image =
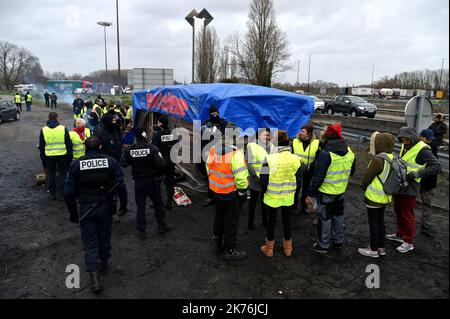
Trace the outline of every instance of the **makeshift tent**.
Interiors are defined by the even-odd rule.
[[[222,84],[201,84],[166,86],[148,90],[141,90],[133,93],[133,102],[134,114],[140,110],[165,114],[189,122],[199,120],[203,122],[209,118],[209,107],[213,105],[219,109],[220,116],[233,123],[243,130],[251,128],[256,131],[260,128],[268,127],[287,131],[290,137],[295,137],[303,125],[310,121],[310,117],[314,111],[314,102],[312,98],[272,88],[240,84]]]

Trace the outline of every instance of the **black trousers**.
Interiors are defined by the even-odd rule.
[[[170,162],[169,161],[164,170],[164,180],[166,189],[167,199],[167,204],[171,204],[173,200],[174,190],[175,169],[175,165]]]
[[[48,108],[50,107],[50,101],[47,99],[45,99],[45,107]]]
[[[254,223],[255,211],[258,201],[260,198],[261,208],[261,215],[262,225],[267,226],[267,206],[263,201],[264,193],[260,192],[250,189],[251,196],[250,199],[248,206],[248,225],[252,227]]]
[[[155,217],[158,225],[164,225],[166,217],[165,214],[160,186],[159,182],[155,181],[154,177],[149,177],[145,178],[135,178],[135,200],[137,208],[137,214],[136,227],[138,231],[144,232],[146,228],[147,223],[145,214],[146,208],[146,200],[148,196],[153,203],[155,211]]]
[[[385,206],[378,208],[367,208],[370,231],[370,246],[373,251],[377,251],[379,247],[380,248],[385,248],[385,225],[384,220]]]
[[[21,111],[22,113],[22,103],[16,103],[16,105],[17,109]]]
[[[52,108],[56,109],[57,107],[57,102],[52,100],[51,103],[51,109],[54,109]]]
[[[290,218],[290,214],[293,207],[291,206],[282,206],[281,209],[283,226],[284,234],[284,240],[290,240],[292,235]],[[267,240],[272,241],[274,240],[275,227],[277,218],[277,214],[278,208],[275,208],[268,206],[268,217],[267,236]]]
[[[239,200],[237,195],[234,199],[230,200],[220,200],[216,199],[216,210],[214,222],[214,227],[213,232],[216,239],[216,243],[219,245],[223,244],[224,249],[228,250],[232,250],[237,248],[237,238],[238,226],[239,214],[238,212]]]
[[[50,157],[46,157],[45,162],[46,160],[46,164],[48,171],[48,189],[51,195],[56,195],[56,172],[59,171],[59,182],[61,193],[63,190],[69,164],[68,156],[52,156]]]
[[[306,169],[302,177],[302,183],[301,187],[297,186],[294,201],[294,209],[299,209],[298,205],[300,202],[300,208],[303,212],[304,211],[306,210],[306,206],[305,201],[307,196],[308,188],[312,178],[312,171]],[[300,190],[301,192],[301,197],[299,201]]]

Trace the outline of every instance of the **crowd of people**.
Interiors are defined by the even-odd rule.
[[[261,224],[266,230],[266,237],[260,250],[267,257],[273,257],[276,238],[275,229],[279,210],[283,226],[283,254],[289,258],[293,252],[292,217],[304,214],[316,214],[318,239],[310,249],[326,255],[331,249],[340,249],[344,243],[345,229],[344,224],[345,196],[350,178],[355,172],[356,155],[346,143],[340,124],[329,125],[317,138],[311,124],[302,125],[299,135],[291,141],[286,132],[278,130],[275,134],[270,128],[260,129],[256,140],[247,144],[245,149],[238,148],[237,138],[226,135],[226,129],[237,130],[236,126],[220,117],[219,110],[214,106],[210,108],[210,119],[203,124],[202,131],[221,132],[220,140],[209,149],[203,149],[208,155],[204,165],[208,179],[209,199],[205,206],[215,204],[213,232],[219,256],[227,260],[240,260],[248,255],[238,248],[238,225],[244,202],[248,199],[248,230],[255,230],[255,211],[260,202]],[[70,132],[59,123],[56,112],[50,112],[48,124],[41,131],[39,147],[42,159],[48,169],[48,187],[51,199],[56,199],[56,169],[60,171],[60,187],[70,213],[70,221],[80,225],[85,254],[86,269],[91,277],[92,289],[95,293],[101,290],[98,274],[106,271],[111,253],[111,229],[118,199],[120,204],[118,218],[128,212],[127,188],[122,168],[131,166],[137,210],[136,227],[140,238],[145,239],[147,222],[145,215],[147,196],[152,200],[159,234],[169,233],[172,228],[167,221],[166,211],[172,209],[174,186],[175,165],[170,156],[171,149],[178,140],[171,132],[167,115],[159,117],[157,130],[151,137],[145,128],[135,127],[135,142],[127,148],[122,145],[123,129],[131,122],[130,107],[106,103],[99,95],[94,104],[83,101],[78,95],[73,104],[74,127]],[[414,128],[406,127],[401,129],[397,137],[402,146],[400,154],[394,154],[395,137],[391,134],[375,132],[371,137],[370,153],[373,157],[364,175],[362,183],[363,200],[367,210],[371,244],[357,250],[361,255],[374,258],[385,255],[385,239],[400,242],[397,252],[404,253],[414,250],[416,198],[420,195],[424,205],[421,228],[424,233],[432,234],[431,209],[432,189],[436,187],[436,178],[441,169],[437,156],[435,136],[431,128],[418,134]],[[393,195],[385,191],[384,184],[392,170],[395,158],[400,158],[407,168],[407,183]],[[384,210],[392,203],[397,217],[397,233],[385,235]],[[163,199],[160,184],[164,178],[167,198]]]

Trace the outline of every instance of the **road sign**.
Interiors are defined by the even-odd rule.
[[[415,128],[419,134],[423,129],[427,129],[432,122],[433,118],[433,110],[431,101],[427,97],[421,96],[415,96],[408,102],[405,108],[405,119],[408,126]]]

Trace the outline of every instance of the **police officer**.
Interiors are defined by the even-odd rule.
[[[112,158],[100,153],[101,144],[97,137],[91,136],[85,141],[86,155],[75,161],[70,165],[64,190],[64,195],[70,215],[70,221],[76,224],[79,220],[85,256],[85,265],[91,281],[91,290],[98,293],[102,288],[99,281],[98,273],[104,273],[108,267],[108,260],[111,256],[111,239],[112,217],[115,210],[114,199],[116,193],[118,194],[121,206],[126,210],[127,204],[127,196],[123,173],[118,162]],[[79,202],[79,216],[76,207],[76,198]]]
[[[47,125],[42,128],[40,133],[39,142],[40,157],[43,163],[48,169],[48,188],[50,195],[50,199],[56,200],[56,185],[55,181],[56,177],[56,170],[59,170],[60,183],[62,191],[68,166],[72,158],[72,143],[67,129],[58,122],[58,114],[54,112],[50,112],[49,115]]]
[[[209,182],[209,188],[213,192],[216,208],[213,232],[217,247],[217,252],[227,260],[239,260],[246,257],[246,253],[237,249],[237,238],[239,214],[239,206],[242,198],[247,198],[248,178],[249,174],[246,166],[243,152],[233,145],[233,140],[224,134],[220,142],[211,148],[210,152],[206,165]],[[226,128],[235,129],[234,125],[230,124]]]
[[[155,215],[158,226],[158,233],[162,234],[170,232],[171,228],[166,222],[166,217],[159,183],[156,178],[164,168],[165,161],[158,148],[147,141],[147,134],[145,129],[138,127],[136,130],[136,142],[123,152],[121,163],[122,167],[127,167],[131,165],[133,178],[135,182],[135,198],[137,209],[137,216],[136,227],[139,233],[140,239],[145,239],[146,235],[146,220],[145,216],[146,200],[148,196],[151,199],[155,209]]]
[[[157,124],[162,130],[155,132],[152,139],[152,144],[156,146],[161,152],[166,162],[166,165],[164,169],[165,182],[167,197],[167,201],[165,207],[168,209],[172,209],[172,204],[174,192],[175,166],[174,162],[171,159],[170,154],[172,147],[178,142],[174,135],[171,134],[168,123],[168,118],[166,115],[162,115],[159,119]]]
[[[15,95],[14,98],[17,109],[21,112],[22,110],[22,105],[21,96],[18,91]]]

